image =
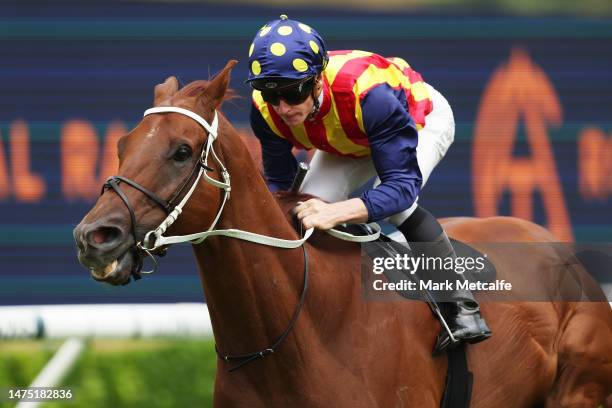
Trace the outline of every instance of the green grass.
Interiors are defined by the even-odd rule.
[[[68,401],[57,401],[44,404],[43,408],[96,407],[132,407],[136,408],[167,407],[212,407],[212,395],[216,364],[216,358],[212,340],[155,339],[141,340],[97,340],[90,342],[75,366],[59,387],[72,390],[75,399]],[[0,387],[26,387],[34,378],[59,346],[59,342],[13,341],[0,342]],[[11,406],[0,401],[0,407]]]
[[[0,341],[0,388],[7,387],[16,388],[23,387],[27,387],[37,374],[45,365],[55,352],[61,343],[56,341],[51,342],[19,341]],[[2,403],[0,398],[0,407]]]

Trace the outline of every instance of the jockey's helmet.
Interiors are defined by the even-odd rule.
[[[260,90],[278,90],[304,82],[308,78],[312,78],[323,71],[328,61],[327,49],[322,38],[313,28],[298,21],[290,19],[285,15],[281,15],[279,19],[266,23],[256,34],[249,50],[249,73],[247,81],[253,88]]]

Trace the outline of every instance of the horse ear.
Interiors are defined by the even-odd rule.
[[[170,98],[178,91],[178,86],[179,86],[177,78],[173,76],[169,76],[162,84],[155,85],[154,96],[154,106],[159,106],[161,103]]]
[[[239,62],[236,60],[230,60],[222,70],[219,74],[218,74],[211,80],[209,85],[206,90],[205,94],[208,100],[212,104],[211,108],[214,109],[218,108],[221,104],[223,100],[230,81],[230,75],[232,68]]]

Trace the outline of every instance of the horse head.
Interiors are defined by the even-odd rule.
[[[212,179],[219,178],[214,175],[218,170],[208,166],[202,159],[210,138],[216,137],[217,127],[217,110],[225,97],[232,67],[238,62],[232,60],[211,81],[196,81],[180,89],[176,77],[170,77],[155,87],[154,106],[134,129],[118,141],[117,149],[119,157],[118,175],[108,179],[96,204],[85,216],[73,231],[80,263],[90,270],[93,279],[116,285],[129,283],[131,275],[139,279],[145,252],[142,243],[147,233],[154,230],[173,213],[177,222],[169,227],[172,232],[186,234],[210,225],[215,219],[216,212],[222,198],[218,188],[202,181],[198,174],[200,170],[213,171]],[[192,193],[182,210],[173,211],[181,200]],[[205,122],[186,116],[190,111]],[[170,112],[167,107],[179,108]]]

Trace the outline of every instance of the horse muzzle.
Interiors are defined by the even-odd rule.
[[[105,222],[95,222],[90,224],[82,222],[72,231],[77,246],[79,262],[90,271],[93,279],[115,285],[121,285],[129,282],[134,264],[134,256],[130,249],[133,245],[131,237],[119,223]]]

